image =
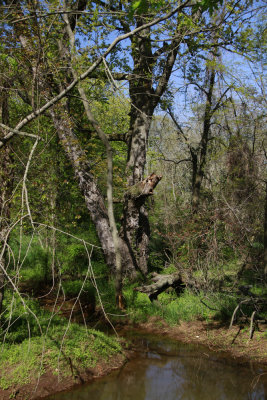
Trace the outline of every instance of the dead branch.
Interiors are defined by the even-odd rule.
[[[180,273],[177,272],[173,274],[164,274],[166,275],[154,274],[154,275],[152,279],[153,283],[149,285],[145,285],[135,288],[135,290],[143,293],[147,294],[149,298],[151,301],[156,300],[159,294],[163,292],[170,287],[174,288],[176,291],[180,291],[184,288],[184,284],[181,278]]]

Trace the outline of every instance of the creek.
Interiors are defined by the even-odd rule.
[[[205,347],[177,342],[149,335],[140,335],[135,333],[130,339],[134,347],[133,357],[120,369],[103,378],[97,379],[91,383],[79,387],[74,390],[50,396],[47,400],[263,400],[267,399],[267,373],[253,364],[238,364],[224,355],[209,350]]]

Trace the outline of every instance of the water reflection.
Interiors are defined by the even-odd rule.
[[[256,379],[263,372],[259,370],[254,371],[246,367],[228,364],[218,356],[189,345],[158,341],[147,339],[143,344],[143,350],[136,359],[132,360],[119,371],[115,372],[109,376],[69,393],[64,393],[49,397],[49,400],[265,400],[267,396],[267,382],[262,379]]]

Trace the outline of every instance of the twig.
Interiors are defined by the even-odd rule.
[[[236,307],[232,315],[231,322],[230,321],[229,329],[231,329],[235,318],[237,312],[241,305],[242,304],[243,304],[250,301],[250,299],[244,299],[246,300],[242,300]]]

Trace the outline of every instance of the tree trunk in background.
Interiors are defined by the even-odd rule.
[[[203,127],[200,144],[200,156],[197,169],[193,163],[192,194],[192,209],[193,213],[197,213],[199,209],[201,188],[203,180],[206,163],[206,159],[209,139],[210,133],[211,119],[214,111],[212,109],[212,102],[213,92],[215,80],[215,68],[207,69],[207,74],[209,74],[208,87],[208,91],[204,93],[206,93],[206,99],[204,116]],[[214,60],[215,62],[215,56],[213,56]]]
[[[266,183],[265,206],[265,211],[264,228],[264,274],[267,275],[267,181]]]
[[[0,150],[0,246],[0,255],[2,252],[2,246],[6,239],[6,236],[8,232],[10,221],[10,199],[12,194],[13,178],[12,166],[13,164],[11,149],[9,145],[6,146]],[[8,86],[6,82],[5,82],[3,91],[2,92],[1,112],[2,116],[2,121],[5,125],[9,124],[8,92]],[[4,296],[5,282],[5,276],[2,269],[6,269],[5,256],[5,251],[0,260],[0,315],[1,315],[3,303]]]

